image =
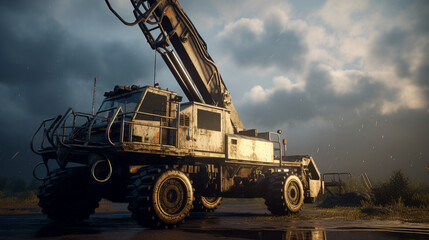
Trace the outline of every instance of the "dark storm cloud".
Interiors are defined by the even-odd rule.
[[[401,114],[382,116],[372,111],[361,111],[359,115],[350,108],[324,117],[324,124],[310,132],[301,126],[296,129],[296,125],[290,125],[285,132],[289,132],[290,154],[303,153],[312,155],[323,172],[351,172],[358,175],[365,171],[374,180],[386,178],[387,173],[391,175],[392,171],[401,169],[413,179],[427,179],[427,174],[424,168],[428,162],[428,154],[429,142],[421,140],[427,138],[429,127],[426,123],[429,121],[429,114],[420,111],[406,110]],[[305,135],[305,139],[300,139],[299,134]]]
[[[394,65],[397,75],[401,77],[409,77],[411,73],[410,70],[410,66],[411,62],[406,58],[405,53],[408,53],[413,47],[413,45],[409,45],[412,39],[412,31],[400,29],[396,28],[381,35],[375,42],[371,50],[371,53],[376,61],[377,61],[377,65],[383,66],[388,65]]]
[[[248,122],[252,125],[256,124],[262,127],[279,127],[286,122],[293,125],[297,122],[305,122],[318,117],[327,117],[340,112],[355,111],[355,109],[365,106],[384,95],[389,96],[392,90],[385,90],[381,84],[373,82],[369,77],[363,76],[358,77],[359,84],[355,87],[357,91],[347,94],[336,94],[331,87],[332,77],[329,71],[323,68],[314,65],[307,76],[307,84],[304,91],[294,89],[290,91],[282,89],[274,89],[273,93],[268,95],[268,99],[261,101],[250,101],[240,107],[240,112]],[[265,116],[273,116],[268,118]]]
[[[281,128],[284,132],[283,137],[288,137],[288,154],[310,154],[315,158],[319,167],[322,172],[351,172],[358,175],[366,171],[372,179],[381,179],[395,170],[401,169],[409,176],[414,179],[426,179],[427,175],[423,168],[428,163],[427,159],[429,146],[429,141],[424,141],[429,133],[429,115],[428,111],[405,109],[394,114],[384,115],[379,112],[381,100],[394,100],[398,92],[374,81],[368,76],[362,76],[359,80],[359,84],[354,92],[346,94],[337,94],[329,87],[332,81],[332,77],[327,69],[314,66],[307,77],[307,84],[305,90],[294,89],[290,91],[282,89],[276,89],[263,100],[249,101],[237,107],[247,127],[274,131]]]
[[[143,63],[139,55],[134,54],[134,49],[116,42],[96,42],[75,37],[70,30],[66,30],[49,15],[35,16],[40,13],[24,12],[15,11],[18,16],[14,19],[19,21],[20,25],[27,25],[28,29],[17,30],[14,24],[10,24],[11,19],[4,19],[8,14],[3,15],[0,25],[5,33],[0,40],[0,46],[2,53],[0,57],[0,63],[2,67],[2,83],[7,86],[19,88],[20,97],[25,99],[25,105],[22,105],[29,114],[45,116],[72,104],[75,97],[70,88],[79,86],[79,82],[91,81],[96,76],[101,79],[101,84],[110,88],[115,84],[127,83],[145,75],[152,71]],[[49,108],[43,107],[49,102]]]
[[[296,92],[276,91],[265,101],[258,101],[242,105],[238,108],[240,115],[247,127],[252,128],[259,127],[276,129],[280,125],[286,121],[289,122],[301,121],[307,119],[313,118],[318,107],[311,102],[309,95],[305,92]]]
[[[414,29],[419,32],[426,35],[426,36],[429,35],[429,2],[424,0],[420,0],[418,1],[417,1],[411,6],[413,19],[415,19],[416,28]]]
[[[357,82],[352,90],[344,94],[336,93],[331,69],[321,68],[319,62],[314,62],[306,65],[304,60],[295,62],[301,66],[295,69],[305,68],[308,73],[304,76],[306,83],[305,91],[294,90],[290,92],[280,89],[273,89],[273,92],[266,101],[249,101],[241,106],[240,111],[245,118],[257,122],[262,126],[269,126],[280,124],[284,121],[292,122],[297,120],[306,121],[316,117],[328,117],[333,113],[365,108],[363,107],[371,105],[372,112],[379,114],[384,100],[393,102],[401,97],[401,89],[396,87],[395,79],[386,79],[394,87],[388,86],[364,70],[361,75],[352,75],[348,76]],[[408,78],[423,88],[428,86],[429,72],[429,45],[427,38],[429,31],[426,23],[429,18],[427,1],[420,1],[413,4],[399,4],[395,10],[399,15],[405,9],[408,18],[407,27],[385,28],[388,30],[380,31],[377,38],[368,46],[370,55],[368,59],[374,69],[392,66],[398,78]],[[304,59],[308,49],[300,35],[292,31],[279,32],[280,26],[271,20],[270,24],[264,24],[264,34],[255,34],[255,24],[249,24],[238,27],[232,31],[224,31],[230,35],[222,35],[222,43],[229,48],[238,66],[246,65],[259,66],[279,66],[289,61],[294,62],[292,57],[297,55],[297,59]],[[275,39],[276,35],[285,35],[284,40],[279,42],[291,41],[291,45],[278,46],[279,52],[278,56],[290,60],[277,59],[273,58],[268,61],[264,54],[258,52],[258,49],[266,50],[272,48],[269,44]],[[424,57],[418,61],[417,66],[411,65],[415,63],[415,50]],[[260,118],[269,115],[278,116],[264,120]],[[259,114],[253,109],[258,109],[266,114]],[[286,67],[286,77],[291,73]],[[300,113],[290,115],[290,111]],[[289,33],[295,37],[287,37]],[[285,111],[278,111],[278,109],[285,109]]]
[[[279,70],[293,70],[298,71],[302,69],[302,63],[307,52],[307,48],[302,37],[298,32],[291,30],[283,30],[284,26],[278,22],[282,20],[274,18],[268,18],[263,22],[256,19],[242,19],[232,24],[230,28],[226,27],[220,35],[221,44],[224,49],[232,58],[235,64],[239,66],[260,68],[276,66]]]
[[[410,4],[402,5],[395,9],[397,14],[404,14],[408,21],[406,27],[402,26],[396,27],[380,33],[371,46],[369,53],[371,62],[380,66],[393,65],[398,76],[410,78],[418,84],[428,87],[429,85],[428,71],[429,67],[429,43],[427,39],[429,38],[429,1],[415,1]],[[417,61],[419,62],[417,66],[410,65]],[[387,10],[392,8],[391,5]],[[402,4],[404,2],[398,1]],[[396,6],[397,3],[392,6]],[[417,57],[420,59],[415,59]]]
[[[1,109],[0,132],[2,138],[0,146],[0,174],[16,174],[20,172],[28,172],[28,165],[33,165],[38,157],[30,152],[29,145],[30,137],[42,120],[65,112],[66,108],[72,107],[79,111],[89,111],[92,98],[92,83],[94,76],[99,79],[97,87],[98,93],[98,104],[103,91],[109,90],[116,85],[134,84],[137,80],[148,78],[152,73],[152,54],[148,56],[141,52],[141,48],[147,47],[142,34],[139,42],[143,47],[128,46],[121,42],[110,39],[95,40],[78,36],[80,31],[90,31],[83,26],[69,28],[59,22],[56,16],[61,8],[59,1],[2,1],[0,5],[0,27],[2,34],[0,41],[0,101],[4,104]],[[102,1],[75,1],[67,11],[67,15],[92,19],[100,18],[99,22],[117,20],[112,14],[104,14],[109,11]],[[10,159],[16,152],[20,152],[15,159]],[[86,21],[80,18],[81,23]],[[145,64],[149,60],[151,64]]]
[[[423,59],[420,65],[417,70],[416,79],[418,82],[420,84],[428,88],[429,88],[429,54],[426,54]],[[429,43],[424,49],[425,52],[429,52]],[[429,95],[429,93],[426,94]]]
[[[382,115],[377,111],[378,107],[364,108],[379,97],[393,95],[381,85],[368,82],[362,87],[361,91],[353,96],[337,95],[325,87],[329,80],[329,75],[324,71],[319,69],[310,74],[308,81],[318,83],[313,86],[308,84],[306,91],[296,91],[277,90],[264,101],[251,102],[237,107],[247,127],[267,131],[283,130],[283,137],[288,138],[288,155],[301,154],[309,154],[313,156],[321,172],[350,172],[356,176],[366,171],[373,180],[382,179],[395,170],[401,169],[409,176],[414,179],[426,179],[427,175],[423,168],[427,164],[429,141],[424,141],[429,133],[429,112],[414,110],[402,110],[400,114]]]
[[[352,90],[341,93],[335,91],[337,81],[332,74],[336,71],[346,73],[347,69],[334,69],[321,62],[312,62],[305,67],[306,73],[303,77],[306,83],[305,90],[295,89],[289,90],[268,87],[264,90],[268,97],[259,100],[254,97],[252,101],[247,101],[237,106],[243,119],[247,119],[246,126],[252,128],[260,128],[274,131],[281,128],[287,133],[289,154],[310,154],[314,156],[322,172],[348,171],[357,174],[367,171],[371,178],[380,179],[395,170],[401,169],[414,179],[427,179],[428,175],[424,168],[428,163],[429,143],[426,139],[429,133],[429,113],[427,109],[429,92],[428,83],[429,75],[428,8],[428,1],[421,1],[403,5],[394,10],[403,22],[394,27],[381,27],[368,47],[369,56],[363,61],[370,66],[370,70],[360,69],[361,74],[346,75],[355,81]],[[424,96],[409,94],[405,99],[401,81],[405,81],[425,93]],[[389,79],[381,79],[380,75],[372,74],[371,70],[377,72],[385,69],[394,70]],[[384,102],[399,104],[397,109],[382,112]],[[408,104],[416,99],[420,101],[418,105]],[[242,52],[237,51],[237,57]],[[291,72],[285,72],[286,77]],[[263,48],[261,43],[259,48]]]

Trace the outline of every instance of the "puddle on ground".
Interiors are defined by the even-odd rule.
[[[45,216],[41,214],[11,214],[0,215],[0,239],[86,239],[142,239],[161,240],[172,239],[177,240],[224,239],[291,240],[357,239],[429,239],[429,224],[406,223],[398,221],[382,221],[378,220],[360,221],[346,221],[330,219],[306,221],[265,220],[260,216],[268,216],[269,213],[261,201],[248,201],[226,200],[215,213],[192,213],[190,218],[177,229],[155,230],[142,228],[133,221],[129,212],[125,211],[95,213],[87,222],[76,224],[60,224],[52,222]]]

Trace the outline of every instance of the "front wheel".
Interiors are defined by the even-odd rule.
[[[181,222],[187,217],[192,206],[193,198],[193,190],[189,179],[183,172],[176,170],[163,170],[159,168],[144,169],[137,175],[133,178],[134,182],[130,185],[129,204],[129,209],[132,213],[133,218],[143,227],[173,227]]]
[[[288,177],[286,181],[284,191],[285,189],[285,202],[289,213],[298,213],[301,209],[303,205],[304,201],[304,192],[302,184],[300,180],[297,176],[293,175],[292,175]]]
[[[99,205],[101,198],[97,187],[91,178],[89,169],[85,167],[73,167],[75,168],[59,169],[52,171],[40,187],[37,195],[39,198],[39,205],[42,209],[42,212],[47,215],[51,219],[57,221],[68,222],[81,221],[88,218],[90,214],[93,214],[95,210]]]

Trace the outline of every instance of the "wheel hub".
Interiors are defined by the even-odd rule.
[[[289,202],[295,205],[299,203],[299,193],[298,195],[299,190],[298,186],[296,182],[291,182],[287,189],[287,195],[286,197],[288,198]]]
[[[169,214],[175,214],[181,211],[185,205],[187,196],[185,191],[184,186],[181,182],[176,179],[167,179],[162,185],[160,189],[160,203],[162,210]]]

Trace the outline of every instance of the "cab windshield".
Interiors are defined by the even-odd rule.
[[[143,92],[139,91],[141,92],[137,92],[127,95],[116,98],[105,100],[98,111],[99,115],[103,116],[108,117],[112,116],[114,112],[119,106],[122,107],[123,112],[126,113],[131,113],[129,114],[130,115],[126,114],[131,117],[136,110],[139,103],[141,99]]]

